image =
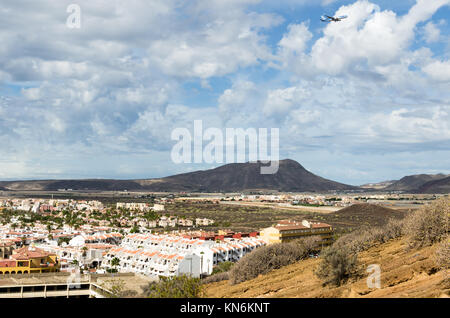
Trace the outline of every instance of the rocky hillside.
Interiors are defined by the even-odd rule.
[[[383,190],[394,191],[416,192],[420,192],[420,188],[427,183],[443,179],[450,176],[443,174],[437,174],[433,175],[429,174],[420,174],[414,175],[406,176],[384,188]]]
[[[421,185],[418,189],[414,190],[415,193],[450,193],[450,176],[445,178],[429,181]]]

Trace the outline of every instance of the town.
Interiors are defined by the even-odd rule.
[[[157,203],[118,202],[114,205],[108,206],[97,200],[48,199],[15,199],[5,198],[0,201],[0,274],[7,275],[57,272],[102,274],[109,273],[135,273],[154,278],[188,274],[195,277],[203,277],[211,274],[215,266],[222,262],[236,262],[246,254],[259,247],[276,242],[286,241],[286,232],[291,233],[294,228],[299,230],[297,237],[308,235],[324,235],[324,244],[329,244],[333,230],[329,224],[311,223],[305,220],[301,223],[288,221],[280,222],[274,227],[243,233],[227,229],[207,230],[216,223],[213,219],[178,217],[165,214],[165,205]],[[278,239],[274,238],[274,231],[278,233]],[[164,198],[161,202],[171,202]]]

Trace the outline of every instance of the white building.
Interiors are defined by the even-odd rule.
[[[165,206],[161,204],[153,204],[155,205],[151,208],[155,211],[163,211],[165,210]]]
[[[111,249],[105,257],[103,264],[104,268],[112,269],[111,260],[115,258],[119,259],[120,264],[115,267],[120,272],[134,272],[149,276],[172,276],[186,273],[196,277],[203,275],[208,275],[212,273],[213,267],[221,262],[228,261],[236,262],[242,257],[256,248],[265,245],[265,244],[260,238],[248,237],[240,239],[227,239],[219,242],[196,239],[190,239],[172,235],[130,234],[124,238],[120,247]]]

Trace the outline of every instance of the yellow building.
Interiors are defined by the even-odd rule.
[[[16,274],[39,273],[55,272],[59,271],[60,266],[56,254],[48,253],[43,250],[33,247],[24,247],[13,251],[13,253],[9,259],[4,259],[0,260],[0,274]]]
[[[304,238],[310,236],[320,236],[322,239],[321,245],[330,245],[333,241],[333,235],[334,231],[331,225],[325,223],[315,222],[311,222],[304,220],[300,222],[288,220],[284,220],[273,226],[260,231],[260,237],[268,244],[288,242],[297,239]]]

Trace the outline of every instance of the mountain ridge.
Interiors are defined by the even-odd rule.
[[[413,192],[417,191],[425,184],[429,182],[440,180],[449,177],[449,175],[441,174],[418,174],[414,175],[409,175],[404,177],[399,180],[394,182],[383,189],[389,191],[408,191]]]
[[[121,180],[109,179],[50,180],[20,181],[0,181],[0,186],[9,190],[41,190],[52,191],[60,189],[117,191],[122,190],[134,190],[164,192],[232,192],[250,190],[276,190],[284,192],[312,192],[336,190],[358,190],[358,187],[337,182],[318,176],[308,171],[299,163],[290,159],[279,160],[279,170],[274,174],[260,174],[260,168],[267,165],[259,161],[255,162],[237,163],[226,164],[216,168],[184,173],[161,178]]]
[[[291,159],[279,160],[279,171],[272,175],[264,175],[260,173],[261,166],[268,166],[260,162],[232,163],[209,169],[183,173],[160,178],[134,179],[63,179],[0,181],[0,191],[56,191],[60,189],[103,191],[122,191],[126,190],[133,191],[169,192],[231,192],[271,190],[282,192],[317,192],[357,190],[368,191],[398,191],[410,193],[450,193],[450,175],[440,174],[431,175],[427,174],[421,174],[406,176],[398,180],[394,180],[357,186],[341,183],[321,177],[309,171],[296,161]]]

